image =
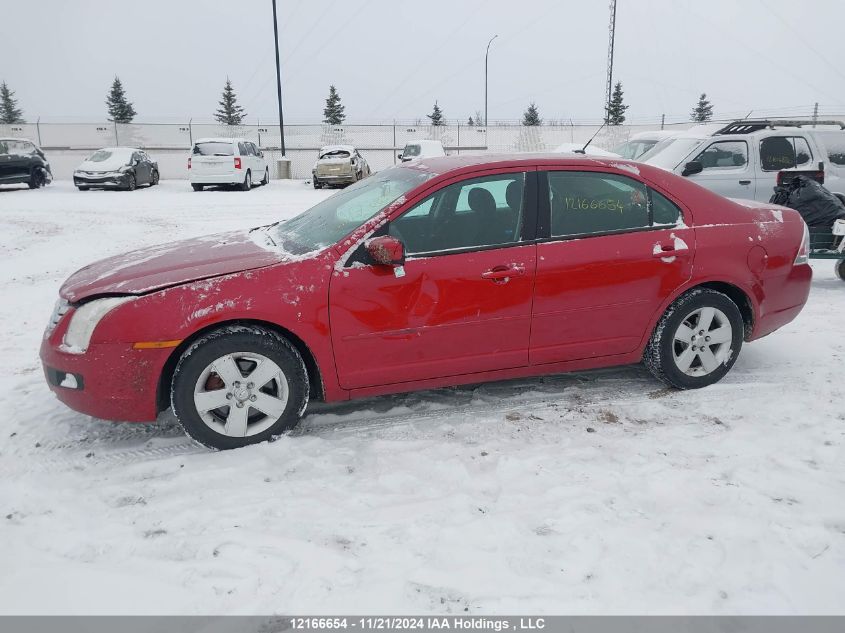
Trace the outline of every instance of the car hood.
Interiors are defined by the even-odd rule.
[[[99,295],[138,295],[189,282],[263,267],[279,262],[282,257],[281,253],[262,246],[251,238],[249,231],[240,231],[186,240],[142,249],[96,262],[77,271],[64,284],[60,290],[60,295],[72,303]]]
[[[95,172],[116,171],[128,164],[128,156],[112,156],[104,161],[96,161],[84,160],[77,168],[78,170]]]

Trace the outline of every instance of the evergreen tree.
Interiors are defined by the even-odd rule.
[[[522,125],[527,126],[538,126],[542,124],[542,120],[539,115],[539,111],[534,102],[531,102],[523,115]]]
[[[433,108],[432,114],[426,115],[430,120],[432,126],[440,126],[445,125],[442,111],[439,106],[437,101],[436,101]]]
[[[623,99],[623,92],[621,82],[617,82],[612,93],[611,100],[608,106],[605,121],[607,125],[613,126],[623,124],[626,118],[625,113],[629,106],[624,104]]]
[[[472,116],[469,116],[467,123],[468,126],[475,126],[475,123]]]
[[[344,112],[345,108],[341,103],[341,99],[334,85],[330,85],[329,93],[323,113],[324,117],[323,122],[332,125],[339,125],[343,123],[346,117]]]
[[[127,100],[125,92],[119,77],[115,76],[112,86],[107,97],[106,103],[108,110],[109,120],[119,123],[131,123],[135,116],[136,112],[133,107],[132,103]]]
[[[702,93],[696,105],[691,113],[691,120],[697,122],[706,122],[712,120],[713,110],[713,106],[710,101],[706,97],[706,93]]]
[[[246,115],[243,107],[237,104],[237,97],[228,76],[223,90],[221,102],[219,101],[219,109],[215,112],[214,117],[219,123],[232,126],[241,124]]]
[[[0,124],[15,124],[24,122],[22,110],[17,107],[17,101],[14,97],[14,92],[7,85],[4,80],[0,85]]]

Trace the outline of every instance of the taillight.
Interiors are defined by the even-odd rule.
[[[803,223],[803,235],[802,242],[794,262],[794,265],[807,264],[809,260],[810,248],[810,235],[807,223]]]
[[[191,167],[191,158],[189,157],[188,160],[187,167],[190,171]]]
[[[234,165],[235,169],[241,169],[242,167],[241,158],[239,157],[235,157],[234,160]]]

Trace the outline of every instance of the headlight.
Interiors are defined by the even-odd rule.
[[[88,348],[91,337],[96,327],[105,315],[118,306],[136,298],[135,297],[115,297],[93,300],[81,306],[74,312],[64,338],[65,351],[72,353],[84,353]]]
[[[69,302],[65,299],[59,298],[56,303],[46,330],[45,336],[50,334],[56,327],[62,318],[69,310]]]

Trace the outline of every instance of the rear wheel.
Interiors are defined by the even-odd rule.
[[[835,274],[840,280],[845,281],[845,258],[838,260],[835,264]]]
[[[691,389],[704,387],[719,381],[731,368],[739,354],[744,336],[744,323],[739,309],[731,299],[722,293],[708,289],[695,289],[679,297],[667,310],[659,322],[645,350],[643,361],[650,371],[659,379],[669,385],[681,389]]]
[[[268,184],[269,182],[269,168],[265,168],[265,173],[263,179],[259,182],[261,183],[259,184],[263,186]]]
[[[184,352],[175,369],[171,390],[171,403],[176,416],[189,436],[208,447],[219,449],[235,448],[267,440],[295,426],[300,420],[308,401],[309,385],[306,368],[298,351],[283,337],[265,329],[253,326],[230,326],[213,332],[198,339]]]
[[[191,185],[194,191],[202,191],[204,187],[204,185],[202,184],[192,183],[192,185]]]
[[[252,187],[252,180],[251,173],[248,169],[243,182],[239,188],[243,191],[249,191]]]

